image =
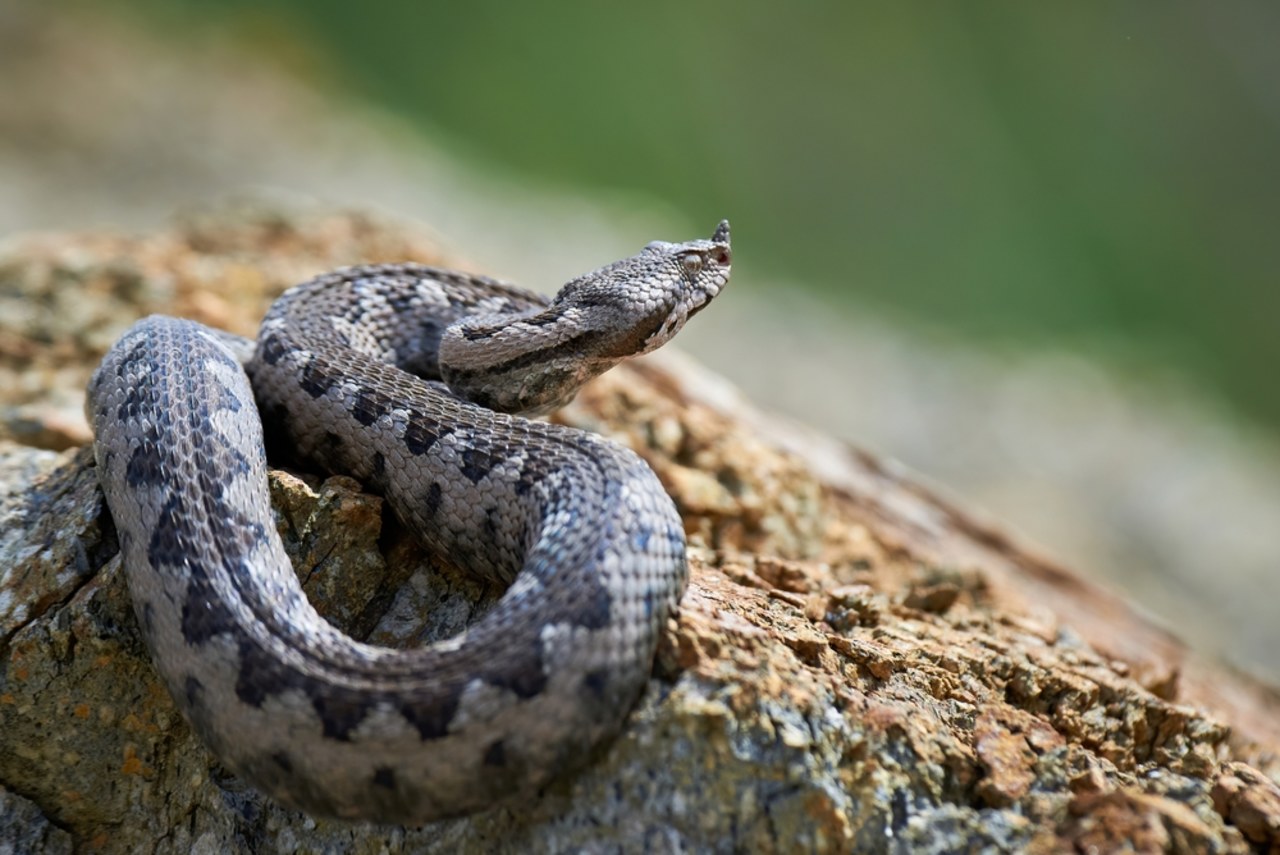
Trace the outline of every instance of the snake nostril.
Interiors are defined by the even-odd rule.
[[[731,262],[731,254],[728,249],[720,248],[715,251],[712,255],[712,258],[715,263],[721,266],[728,266]]]

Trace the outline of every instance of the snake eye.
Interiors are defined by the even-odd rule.
[[[699,273],[703,266],[703,260],[701,254],[694,252],[690,252],[683,255],[681,262],[686,273],[690,275],[695,275]]]

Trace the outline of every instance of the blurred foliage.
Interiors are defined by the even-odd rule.
[[[731,217],[740,254],[765,279],[811,283],[831,294],[983,340],[1080,345],[1135,366],[1165,365],[1184,370],[1274,427],[1280,427],[1280,388],[1270,374],[1280,362],[1280,238],[1280,50],[1280,6],[1267,2],[1078,2],[1067,4],[968,2],[963,4],[650,0],[633,4],[497,2],[364,4],[333,0],[119,0],[165,20],[227,27],[315,79],[381,103],[467,156],[552,181],[646,195],[678,210],[697,228]]]

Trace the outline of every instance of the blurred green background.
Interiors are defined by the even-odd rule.
[[[701,225],[731,215],[743,260],[759,271],[810,284],[826,295],[986,341],[1056,343],[1088,349],[1139,372],[1154,364],[1186,373],[1248,415],[1280,430],[1280,334],[1280,155],[1280,5],[1264,2],[883,3],[651,2],[622,4],[584,2],[352,3],[346,0],[133,0],[151,19],[181,28],[218,23],[325,85],[380,102],[465,157],[550,182],[647,195]]]

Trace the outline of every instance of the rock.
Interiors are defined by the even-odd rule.
[[[317,821],[274,804],[219,768],[188,730],[152,671],[136,630],[110,524],[85,449],[55,453],[9,442],[0,451],[0,851],[250,851],[438,852],[471,851],[910,851],[1110,849],[1243,852],[1277,844],[1280,703],[1275,692],[1196,657],[1124,603],[1025,549],[882,461],[758,411],[680,355],[659,353],[595,380],[557,420],[602,432],[643,454],[676,500],[691,543],[691,586],[659,649],[651,683],[621,736],[581,771],[527,802],[413,830]],[[0,296],[32,296],[18,322],[0,321],[0,374],[14,380],[0,406],[39,407],[29,370],[64,396],[76,394],[104,348],[136,316],[158,310],[212,319],[244,334],[278,291],[317,270],[362,260],[434,259],[429,243],[416,230],[352,214],[220,211],[153,237],[39,236],[11,243],[0,262]],[[352,479],[279,471],[271,476],[278,525],[310,597],[330,620],[358,637],[389,645],[416,644],[455,633],[499,593],[432,558]]]
[[[69,855],[73,851],[71,836],[64,830],[54,827],[34,803],[15,794],[0,785],[0,855],[15,855],[38,852],[47,855]]]
[[[1275,782],[1245,764],[1233,762],[1222,765],[1211,795],[1218,812],[1239,828],[1246,838],[1256,844],[1269,847],[1271,851],[1280,851],[1280,789]]]

